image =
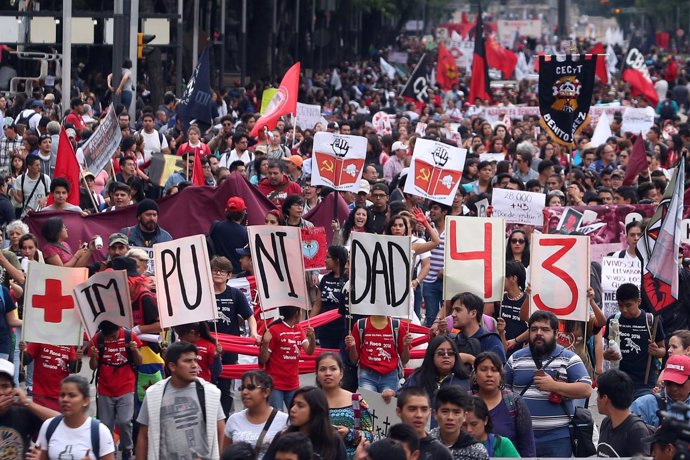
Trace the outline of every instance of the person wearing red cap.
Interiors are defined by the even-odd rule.
[[[211,242],[211,251],[213,255],[226,257],[231,261],[233,268],[233,273],[238,273],[242,271],[238,255],[236,249],[244,247],[248,244],[248,234],[245,226],[246,214],[246,205],[244,201],[241,197],[230,197],[225,206],[226,218],[224,222],[216,221],[212,224],[209,231],[209,235]]]
[[[656,427],[660,425],[660,421],[658,415],[659,410],[663,411],[668,409],[674,403],[690,404],[690,357],[679,354],[674,354],[668,360],[663,374],[664,388],[660,394],[656,395],[651,394],[643,396],[634,401],[630,408],[631,412],[641,417],[646,424]]]

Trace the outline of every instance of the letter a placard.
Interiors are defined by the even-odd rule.
[[[352,233],[353,238],[350,255],[350,309],[352,314],[371,315],[383,315],[404,318],[410,318],[411,284],[410,280],[411,266],[411,238],[404,236],[389,236],[365,233]]]
[[[24,295],[24,327],[22,327],[22,340],[26,342],[32,342],[56,345],[81,345],[83,340],[82,323],[72,293],[73,289],[88,278],[88,268],[71,268],[56,266],[30,261]]]
[[[74,298],[77,304],[80,315],[88,336],[91,338],[97,333],[100,323],[105,320],[109,321],[119,326],[130,328],[133,326],[132,305],[130,297],[127,274],[125,270],[100,272],[93,275],[87,281],[76,286],[73,291]]]
[[[249,243],[257,286],[262,308],[267,310],[283,306],[290,306],[306,309],[310,309],[306,283],[301,233],[298,227],[260,225],[248,227]]]
[[[587,289],[590,283],[589,236],[582,236],[543,234],[534,233],[532,237],[532,247],[530,261],[531,297],[530,308],[530,313],[539,310],[549,311],[553,313],[560,319],[564,320],[587,321],[588,315],[588,306]]]
[[[155,276],[157,291],[157,300],[161,327],[165,328],[188,323],[213,320],[217,319],[217,310],[206,241],[204,235],[196,235],[153,245],[156,270]]]
[[[462,292],[470,292],[480,297],[486,302],[502,301],[503,297],[504,274],[505,268],[505,221],[501,218],[455,217],[446,217],[445,253],[444,298],[449,300],[456,294]]]

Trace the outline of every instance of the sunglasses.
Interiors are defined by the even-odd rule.
[[[249,391],[253,391],[257,389],[264,389],[267,387],[251,384],[247,384],[239,387],[239,391],[243,391],[245,390]]]
[[[526,240],[524,239],[511,238],[510,241],[513,244],[525,244]]]

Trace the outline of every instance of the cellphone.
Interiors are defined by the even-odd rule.
[[[88,248],[88,243],[86,242],[84,243],[82,243],[81,248],[86,249]]]
[[[540,370],[536,370],[534,373],[535,376],[540,375],[538,376],[545,375],[546,375],[546,372],[542,369],[538,369]]]

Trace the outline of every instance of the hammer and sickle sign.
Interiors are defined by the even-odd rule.
[[[431,174],[427,168],[423,168],[420,170],[420,174],[417,177],[417,179],[420,179],[426,182],[428,182],[430,179]]]
[[[325,161],[324,161],[320,169],[321,171],[332,172],[334,171],[334,165],[332,161],[328,160],[327,160]]]

